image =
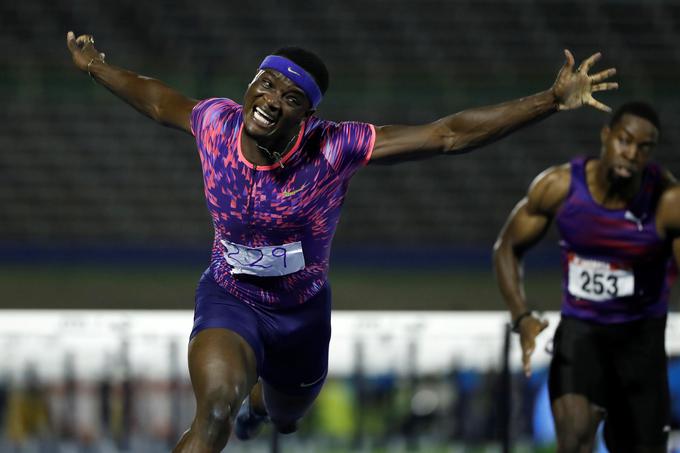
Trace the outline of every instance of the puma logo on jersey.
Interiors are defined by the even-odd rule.
[[[297,189],[290,191],[284,191],[283,194],[284,197],[289,197],[298,193],[303,190],[306,186],[307,185],[303,185],[303,186]]]
[[[633,222],[637,225],[638,229],[638,231],[642,231],[643,229],[643,225],[642,223],[644,219],[644,215],[640,217],[638,217],[633,213],[630,211],[626,211],[624,215],[624,218],[629,221]]]

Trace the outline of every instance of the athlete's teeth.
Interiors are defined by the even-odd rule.
[[[256,108],[257,113],[258,113],[265,119],[269,122],[273,122],[273,119],[272,119],[265,113],[259,108]]]
[[[268,125],[270,125],[274,122],[270,120],[264,115],[256,108],[254,113],[258,120],[262,121],[263,122]]]

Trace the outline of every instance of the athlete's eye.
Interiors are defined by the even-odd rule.
[[[644,144],[639,147],[639,149],[640,151],[646,154],[649,154],[652,150],[654,146],[655,145],[648,144]]]
[[[301,104],[301,102],[299,98],[295,96],[288,96],[287,98],[287,102],[291,105],[296,106],[300,106]]]
[[[266,79],[262,79],[261,84],[261,86],[268,89],[272,87],[273,86],[271,82],[270,81]]]

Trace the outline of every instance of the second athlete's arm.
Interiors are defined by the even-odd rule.
[[[502,229],[494,246],[494,267],[500,291],[507,306],[514,324],[519,321],[518,325],[523,355],[523,365],[526,375],[531,374],[530,357],[534,349],[536,336],[547,327],[547,323],[527,314],[528,310],[524,288],[521,261],[524,253],[539,241],[546,233],[553,217],[568,192],[570,180],[569,165],[550,168],[538,176],[532,184],[526,197],[515,206]]]
[[[657,227],[661,236],[670,240],[672,245],[672,250],[676,264],[680,269],[680,185],[674,184],[665,190],[659,202],[657,213]]]

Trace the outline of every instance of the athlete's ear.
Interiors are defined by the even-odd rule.
[[[600,137],[602,145],[604,145],[609,136],[609,135],[611,132],[610,126],[604,125],[601,130]]]

